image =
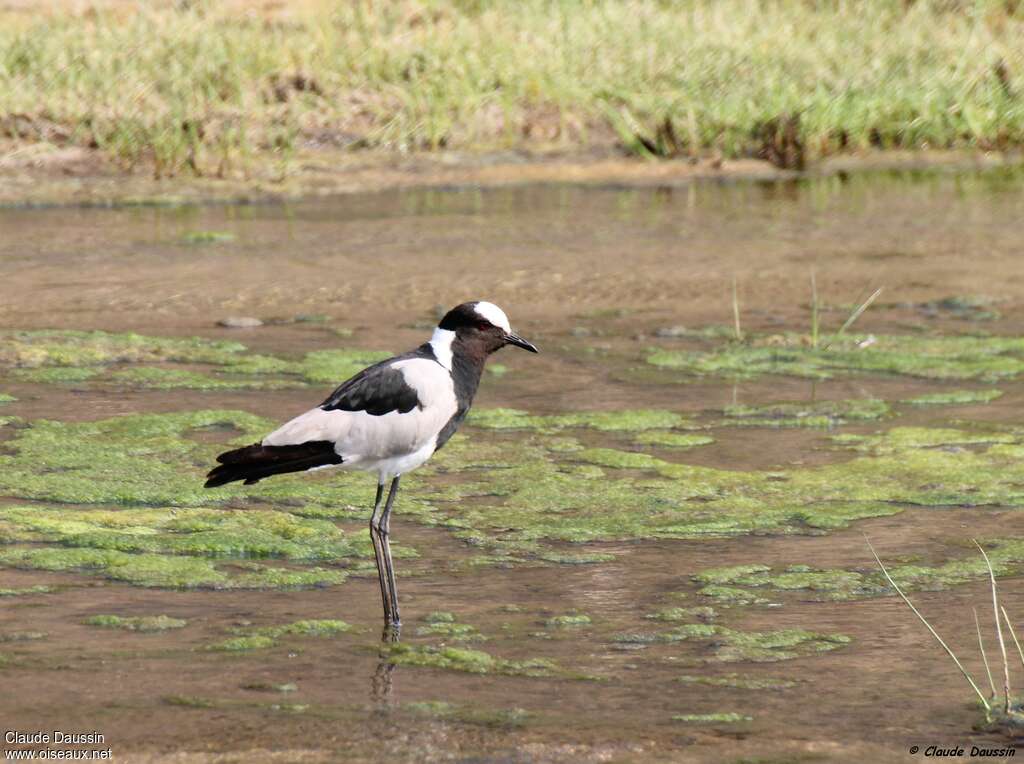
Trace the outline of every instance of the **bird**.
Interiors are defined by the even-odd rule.
[[[250,485],[275,475],[332,468],[377,473],[376,495],[369,523],[383,604],[385,629],[400,630],[401,620],[390,543],[390,519],[402,475],[422,465],[452,437],[469,412],[488,356],[509,344],[538,354],[538,347],[513,332],[505,311],[489,301],[468,301],[453,308],[442,317],[429,340],[410,351],[371,365],[338,386],[321,404],[288,421],[256,443],[219,454],[218,465],[208,472],[205,487],[213,488],[237,481]],[[384,489],[391,482],[384,502]]]

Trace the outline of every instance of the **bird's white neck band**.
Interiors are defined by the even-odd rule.
[[[438,362],[450,372],[452,368],[452,344],[456,336],[455,332],[438,327],[435,330],[429,343]]]

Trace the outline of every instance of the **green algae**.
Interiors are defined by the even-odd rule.
[[[209,645],[208,650],[227,652],[246,652],[274,647],[278,645],[283,638],[291,636],[316,637],[326,638],[349,632],[352,627],[344,621],[329,619],[303,620],[290,623],[245,630],[237,636]]]
[[[75,571],[96,572],[108,578],[146,587],[189,588],[203,587],[214,588],[226,588],[230,586],[229,576],[214,566],[210,560],[154,554],[132,554],[102,549],[73,549],[42,547],[38,548],[11,548],[0,551],[0,565],[21,568],[55,571]]]
[[[708,435],[652,430],[639,433],[634,439],[635,443],[642,445],[649,445],[673,448],[690,448],[715,443],[714,439]]]
[[[767,374],[822,379],[861,373],[887,374],[936,379],[976,379],[986,381],[1013,378],[1024,372],[1024,338],[1010,337],[867,335],[845,335],[837,338],[828,349],[812,347],[806,336],[794,333],[756,337],[744,342],[721,342],[707,351],[652,350],[645,359],[653,366],[679,372],[686,377],[724,377],[736,379],[751,379]]]
[[[395,643],[388,646],[388,657],[391,662],[401,665],[419,666],[475,674],[497,674],[513,676],[538,677],[571,678],[583,679],[588,677],[573,674],[561,668],[556,662],[546,659],[538,658],[521,661],[514,661],[497,658],[484,651],[472,649],[446,646],[414,645],[403,643]]]
[[[545,620],[545,626],[548,628],[557,629],[576,628],[589,625],[593,622],[589,615],[580,613],[572,613],[551,617]]]
[[[838,435],[832,437],[832,442],[857,451],[870,453],[874,455],[891,455],[896,454],[925,456],[923,452],[933,454],[943,453],[962,454],[965,446],[990,446],[1000,444],[1019,444],[1021,440],[1020,432],[1006,432],[944,428],[904,427],[873,435]]]
[[[311,352],[296,361],[245,352],[247,347],[239,343],[193,337],[185,338],[149,336],[127,333],[46,330],[0,332],[0,367],[10,367],[17,378],[38,383],[59,383],[97,381],[149,389],[271,389],[306,384],[336,384],[352,376],[368,365],[390,357],[387,352],[357,349],[337,349]],[[211,366],[212,373],[139,364],[180,363]],[[115,364],[135,365],[103,375],[104,369]]]
[[[110,333],[99,331],[41,330],[37,331],[0,331],[0,366],[37,368],[42,367],[84,367],[120,363],[174,362],[224,364],[231,363],[239,353],[245,350],[245,346],[235,342],[215,341],[195,337],[187,338],[154,337],[128,333]]]
[[[181,238],[181,243],[194,245],[224,243],[234,241],[236,237],[233,233],[220,231],[195,231],[184,234]]]
[[[911,563],[888,568],[892,578],[900,587],[909,590],[938,590],[986,577],[989,570],[984,559],[974,559],[978,556],[969,552],[966,556],[933,566],[928,566]],[[1014,538],[983,542],[995,576],[1019,575],[1024,569],[1024,539]],[[873,574],[879,589],[889,590],[880,574]]]
[[[369,365],[391,357],[391,353],[380,351],[349,349],[337,349],[333,350],[316,351],[309,353],[292,369],[309,383],[337,384],[353,376]]]
[[[658,458],[642,452],[626,451],[610,448],[588,448],[573,456],[578,460],[603,467],[609,467],[617,469],[646,470],[656,470],[663,462]]]
[[[764,575],[766,584],[776,589],[783,590],[803,589],[828,593],[845,597],[854,592],[861,591],[865,585],[863,575],[853,571],[832,569],[816,570],[803,566],[790,566],[781,573],[774,575]],[[749,585],[751,580],[758,581],[760,576],[750,578],[740,579],[738,583]]]
[[[254,633],[258,635],[268,636],[274,639],[279,639],[284,636],[309,636],[324,637],[335,636],[350,631],[352,627],[346,622],[335,619],[307,619],[285,624],[265,627],[257,629]]]
[[[848,599],[882,592],[882,587],[859,572],[840,569],[816,569],[800,565],[790,566],[775,574],[770,567],[762,565],[748,565],[729,568],[719,568],[697,574],[693,579],[698,582],[713,580],[718,583],[732,586],[759,587],[768,587],[777,591],[806,590],[817,594],[824,599]],[[748,597],[757,596],[743,590],[735,590]]]
[[[771,567],[757,564],[742,565],[707,569],[692,577],[695,581],[706,584],[724,584],[731,583],[742,577],[769,571]]]
[[[491,710],[472,705],[454,704],[446,701],[429,700],[406,703],[401,707],[414,715],[478,726],[501,728],[515,728],[522,727],[531,715],[523,709],[519,708]]]
[[[669,643],[679,642],[695,638],[705,638],[714,636],[722,631],[721,627],[703,623],[688,623],[665,631],[657,632],[646,631],[616,634],[613,638],[613,642],[630,644]]]
[[[230,582],[230,588],[255,589],[296,589],[317,588],[340,584],[348,578],[348,572],[317,567],[299,569],[275,567],[263,565],[245,566],[247,571],[234,576]]]
[[[0,540],[7,542],[51,541],[65,546],[136,553],[150,553],[212,557],[285,558],[293,560],[337,561],[357,555],[369,556],[367,544],[361,533],[355,540],[330,521],[300,517],[285,512],[265,509],[233,510],[152,508],[111,510],[37,506],[29,507],[0,507]]]
[[[860,421],[881,419],[892,414],[889,405],[883,401],[875,399],[850,399],[834,401],[818,401],[803,403],[781,403],[763,406],[735,405],[726,407],[723,413],[728,418],[725,424],[737,426],[786,427],[832,427],[851,421]]]
[[[441,611],[434,611],[423,618],[424,625],[417,628],[416,634],[420,636],[437,636],[446,641],[458,642],[483,641],[488,639],[478,631],[474,626],[457,622],[453,613]]]
[[[269,380],[257,378],[221,377],[180,369],[153,367],[136,367],[110,373],[104,380],[117,384],[141,388],[161,390],[178,389],[213,390],[240,389],[271,389],[295,385],[285,380]]]
[[[268,636],[258,635],[246,635],[227,639],[213,644],[208,647],[209,650],[224,652],[246,652],[261,649],[266,649],[278,645],[278,641]]]
[[[182,628],[188,624],[186,619],[173,618],[163,614],[154,616],[136,616],[124,617],[107,614],[98,614],[85,619],[85,624],[107,628],[143,632],[159,632]]]
[[[487,564],[604,561],[611,555],[552,544],[659,538],[693,538],[758,533],[822,533],[863,518],[895,514],[906,506],[1024,506],[1024,432],[992,426],[989,430],[897,428],[883,434],[832,439],[836,447],[851,452],[849,461],[817,467],[767,471],[722,470],[661,459],[649,454],[613,448],[584,448],[560,432],[529,431],[518,435],[514,450],[500,437],[457,436],[428,466],[406,477],[400,508],[403,517],[443,529],[478,550],[477,561]],[[272,428],[272,423],[241,411],[199,411],[170,414],[139,414],[91,422],[36,421],[13,432],[0,453],[0,490],[5,495],[60,506],[0,507],[0,538],[10,543],[61,544],[61,549],[0,549],[0,562],[61,571],[82,568],[143,585],[214,586],[296,586],[336,583],[345,571],[225,568],[217,560],[277,557],[296,563],[324,562],[354,566],[372,553],[365,533],[345,534],[330,519],[365,517],[372,500],[372,482],[352,473],[284,476],[253,486],[234,485],[213,491],[201,488],[204,470],[224,447],[251,442]],[[239,436],[226,444],[212,443],[198,434],[220,429]],[[737,586],[708,583],[704,596],[721,596]],[[396,544],[395,555],[412,556],[416,551]],[[244,502],[247,511],[216,509]],[[81,553],[78,565],[61,555]],[[443,472],[455,480],[432,479]]]
[[[136,554],[104,549],[49,547],[11,548],[0,550],[0,566],[53,571],[77,571],[96,574],[111,579],[143,587],[174,588],[186,589],[197,588],[228,589],[294,588],[308,586],[322,586],[340,583],[346,578],[344,572],[316,569],[297,572],[292,576],[274,569],[266,569],[266,575],[259,571],[236,576],[215,565],[212,560],[194,557],[144,553]]]
[[[884,586],[880,585],[876,577],[870,577],[855,571],[839,569],[814,569],[808,566],[793,565],[775,573],[768,565],[749,565],[710,569],[693,576],[693,580],[698,583],[715,582],[710,586],[706,586],[698,593],[722,602],[730,602],[734,604],[762,604],[767,601],[745,587],[756,588],[770,588],[776,592],[800,590],[812,593],[816,599],[841,600],[878,594],[884,591]]]
[[[473,625],[458,623],[432,623],[417,628],[415,633],[419,636],[436,636],[447,642],[469,642],[486,641],[487,637],[483,636]]]
[[[734,723],[751,721],[753,717],[733,712],[719,712],[717,713],[693,714],[672,715],[672,721],[691,723]]]
[[[736,689],[753,690],[775,690],[788,689],[797,685],[796,681],[767,677],[752,677],[736,674],[726,674],[715,676],[707,676],[685,675],[676,678],[676,681],[687,684],[699,684],[708,686],[725,687]]]
[[[533,415],[518,409],[497,408],[474,411],[467,421],[473,426],[490,429],[514,429],[553,430],[568,428],[589,428],[606,432],[661,430],[686,426],[688,421],[680,415],[669,411],[648,409],[636,410],[586,412],[557,415]]]
[[[769,601],[742,588],[719,585],[707,585],[698,590],[699,595],[716,601],[722,604],[739,605],[765,604]]]
[[[957,390],[928,394],[902,400],[902,403],[918,406],[945,405],[959,405],[990,402],[1002,396],[1002,391],[993,389],[987,390]]]
[[[99,367],[86,367],[68,366],[66,367],[54,367],[24,368],[14,369],[12,373],[15,378],[22,381],[40,384],[52,384],[77,383],[89,380],[101,374],[103,369]]]
[[[542,433],[519,440],[515,461],[509,462],[507,452],[494,444],[476,441],[470,456],[456,443],[434,463],[447,471],[492,464],[502,469],[463,471],[457,484],[428,487],[431,502],[443,510],[448,502],[459,508],[451,526],[455,534],[491,551],[523,555],[535,554],[539,540],[580,542],[637,538],[686,538],[759,532],[812,533],[845,527],[856,519],[896,514],[906,505],[931,506],[1024,505],[1024,465],[1021,433],[1013,432],[897,428],[880,435],[833,440],[837,445],[859,453],[848,461],[815,467],[770,471],[722,470],[667,461],[648,454],[608,448],[592,448],[551,454]],[[603,471],[594,475],[567,470],[578,463],[599,466]],[[969,451],[946,447],[971,444]],[[466,503],[476,496],[483,501]]]
[[[819,600],[848,600],[890,595],[893,591],[882,574],[874,570],[866,572],[842,569],[817,569],[803,565],[793,565],[777,570],[764,565],[749,565],[708,570],[694,576],[696,582],[712,578],[730,585],[726,587],[735,599],[744,599],[747,603],[762,601],[754,590],[770,589],[777,594],[799,591]],[[901,588],[908,590],[940,590],[988,577],[988,568],[984,560],[971,553],[930,566],[914,562],[889,566],[889,573]],[[995,575],[1000,577],[1021,574],[1024,570],[1024,539],[986,540],[985,545]]]
[[[842,634],[823,634],[801,629],[787,629],[765,632],[745,632],[715,626],[714,640],[710,647],[709,653],[696,661],[699,663],[773,662],[792,659],[835,650],[843,647],[851,642],[851,638]]]

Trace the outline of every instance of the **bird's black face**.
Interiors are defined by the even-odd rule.
[[[502,312],[490,303],[478,302],[469,302],[460,305],[448,312],[439,324],[439,328],[454,332],[456,336],[467,349],[482,355],[488,355],[507,345],[514,345],[537,354],[538,349],[532,344],[504,327],[497,324],[494,319],[507,326],[507,320]]]

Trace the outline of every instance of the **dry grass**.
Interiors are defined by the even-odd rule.
[[[1008,147],[1024,145],[1024,8],[1006,0],[876,0],[870,7],[842,0],[691,0],[687,2],[590,0],[412,0],[333,2],[317,0],[259,5],[213,0],[75,2],[34,4],[12,0],[0,5],[0,132],[20,140],[95,147],[131,165],[142,163],[161,173],[223,174],[268,161],[285,164],[296,150],[326,146],[390,150],[607,147],[617,143],[640,155],[753,155],[798,168],[809,158],[860,147]]]

